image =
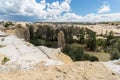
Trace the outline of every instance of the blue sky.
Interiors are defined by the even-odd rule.
[[[39,21],[46,21],[63,22],[93,22],[110,21],[120,21],[120,4],[120,0],[19,0],[1,0],[0,3],[0,20],[4,20],[21,21],[28,21],[32,22]]]
[[[85,15],[91,13],[97,13],[97,9],[105,3],[110,5],[111,9],[111,13],[116,12],[120,12],[120,8],[118,8],[120,5],[120,0],[79,0],[75,1],[77,0],[72,0],[71,7],[74,13],[75,11],[76,14]]]

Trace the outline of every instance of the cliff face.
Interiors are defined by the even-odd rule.
[[[10,59],[10,61],[9,61],[4,64],[0,64],[0,80],[120,80],[120,74],[119,74],[115,73],[118,72],[119,73],[120,67],[119,63],[116,63],[116,60],[114,63],[110,62],[73,62],[70,57],[69,57],[61,52],[59,48],[58,49],[48,48],[44,46],[41,46],[37,47],[27,42],[23,39],[25,30],[25,29],[18,29],[9,31],[8,30],[9,34],[7,32],[5,33],[1,31],[0,32],[0,63],[2,63],[3,58],[6,57]],[[115,65],[114,67],[112,66],[116,64],[117,64],[115,68]],[[18,30],[18,34],[17,32]],[[20,38],[18,38],[19,36]],[[22,39],[20,39],[21,37]],[[112,70],[114,71],[111,71]]]
[[[28,29],[24,28],[17,28],[15,31],[16,36],[19,38],[21,38],[27,41],[31,40],[30,39],[30,34]]]
[[[23,39],[27,41],[29,41],[30,36],[29,31],[28,29],[22,28],[16,28],[14,29],[5,29],[6,36],[7,35],[16,35],[18,38]]]
[[[6,56],[11,60],[9,61],[5,64],[6,65],[1,66],[0,71],[4,71],[9,70],[9,71],[13,69],[27,69],[34,68],[34,65],[38,64],[40,62],[44,62],[43,66],[44,65],[60,65],[69,63],[73,63],[72,62],[71,58],[70,58],[66,55],[61,52],[60,49],[58,49],[48,48],[43,46],[37,47],[22,39],[18,38],[19,34],[18,36],[16,36],[12,34],[13,35],[9,35],[2,37],[0,37],[0,53],[5,55]],[[65,61],[61,59],[65,59],[67,61]]]

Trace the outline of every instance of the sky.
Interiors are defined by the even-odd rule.
[[[11,21],[34,22],[48,21],[49,22],[99,22],[116,21],[120,21],[120,0],[0,0],[0,21]]]

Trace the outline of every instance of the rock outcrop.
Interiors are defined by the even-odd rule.
[[[0,71],[0,80],[120,80],[120,75],[117,74],[112,72],[106,68],[103,64],[96,62],[76,62],[78,63],[68,64],[70,65],[54,66],[42,66],[41,63],[38,65],[36,65],[36,69],[31,70],[21,71],[16,70],[14,71],[1,73]]]
[[[27,69],[34,68],[34,65],[38,64],[40,62],[44,62],[44,65],[59,65],[72,63],[72,60],[66,55],[61,52],[60,49],[56,49],[44,47],[45,46],[37,47],[33,45],[28,42],[27,42],[23,39],[19,39],[19,38],[12,34],[13,35],[9,35],[4,37],[0,37],[0,53],[1,53],[7,56],[10,60],[11,61],[8,61],[5,65],[1,66],[0,71],[6,71],[6,70],[10,71],[10,70],[19,68],[20,69]],[[64,60],[61,59],[66,59]]]
[[[53,48],[48,48],[44,46],[39,46],[39,48],[42,52],[43,50],[43,54],[44,53],[51,59],[52,59],[56,60],[61,61],[66,64],[74,63],[73,62],[71,58],[60,51],[60,48],[55,49]]]
[[[70,57],[69,57],[61,52],[59,48],[58,49],[48,48],[44,46],[41,46],[37,47],[27,42],[23,39],[24,35],[25,30],[20,29],[18,30],[15,31],[18,31],[18,32],[16,37],[16,33],[14,34],[14,31],[9,31],[13,33],[13,34],[10,35],[10,33],[6,35],[7,34],[1,31],[0,30],[0,35],[3,37],[0,37],[0,62],[1,64],[4,57],[6,57],[10,59],[11,60],[2,65],[0,64],[0,80],[120,80],[120,75],[119,73],[120,69],[120,65],[119,60],[115,61],[107,62],[84,62],[73,62]],[[60,41],[60,44],[64,45],[64,39],[62,44]],[[17,37],[21,37],[22,39],[21,39]],[[65,36],[61,36],[62,38]],[[19,31],[20,30],[20,34]]]
[[[58,34],[58,47],[61,48],[62,52],[64,50],[66,45],[64,35],[63,31],[60,31]]]
[[[29,41],[30,40],[30,33],[29,31],[28,28],[20,27],[19,29],[18,27],[12,28],[11,29],[7,29],[6,28],[3,30],[6,33],[6,35],[16,35],[17,37],[21,39],[24,39],[25,41]],[[2,34],[1,32],[0,34]],[[0,36],[1,36],[1,35]]]
[[[27,41],[31,40],[30,39],[30,33],[28,29],[24,28],[17,28],[15,32],[15,35],[19,38],[21,38]]]
[[[114,72],[116,72],[120,74],[120,58],[119,60],[116,60],[105,62],[102,63],[108,68]]]

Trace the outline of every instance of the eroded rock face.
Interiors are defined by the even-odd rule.
[[[54,66],[43,66],[40,64],[35,67],[37,68],[32,70],[26,71],[15,71],[0,73],[0,80],[120,80],[120,75],[119,75],[115,73],[113,73],[109,70],[102,64],[97,62],[92,63],[90,62],[78,62],[76,63],[70,64],[70,65]]]
[[[31,40],[30,39],[30,34],[28,29],[24,28],[17,28],[15,32],[15,33],[18,38],[21,38],[27,41]]]
[[[44,62],[43,66],[44,65],[62,65],[66,63],[66,64],[72,62],[72,61],[67,55],[63,54],[60,50],[51,48],[43,47],[45,46],[37,47],[22,39],[20,39],[14,35],[10,35],[5,37],[0,37],[0,53],[2,53],[7,56],[10,60],[11,61],[9,61],[5,64],[2,66],[0,66],[0,71],[10,71],[15,69],[19,70],[23,69],[21,70],[34,68],[34,65],[38,64],[40,62]],[[64,59],[66,60],[61,60]]]
[[[64,35],[63,31],[60,31],[58,34],[58,47],[61,48],[62,52],[64,50],[66,45]]]
[[[20,39],[24,39],[25,41],[29,41],[30,40],[30,32],[29,31],[28,28],[23,28],[22,26],[21,28],[12,28],[12,29],[5,29],[3,30],[3,33],[6,33],[4,35],[16,35],[18,38],[20,38]],[[3,35],[0,31],[0,34],[2,34]],[[0,36],[1,36],[1,35]]]

